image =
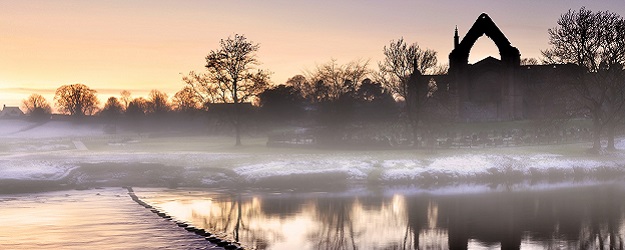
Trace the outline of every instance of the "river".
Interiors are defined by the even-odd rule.
[[[165,211],[176,218],[212,232],[222,233],[227,238],[238,241],[248,248],[263,249],[597,249],[623,249],[623,239],[625,235],[625,184],[614,183],[594,183],[544,184],[519,187],[509,186],[485,187],[451,187],[434,190],[425,190],[406,187],[386,188],[356,187],[340,191],[221,190],[217,189],[136,189],[137,194],[147,202]]]

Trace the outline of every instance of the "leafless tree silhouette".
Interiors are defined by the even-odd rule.
[[[51,113],[51,109],[50,105],[46,99],[42,96],[38,94],[32,94],[26,99],[22,101],[22,106],[26,114],[32,117],[37,118],[42,118],[46,116],[49,118]]]
[[[58,88],[54,97],[57,106],[61,112],[69,114],[73,116],[80,117],[86,115],[93,115],[97,109],[97,106],[99,102],[96,96],[96,91],[83,84],[72,84],[70,85],[64,85]]]
[[[610,148],[614,148],[613,129],[616,123],[623,119],[625,111],[625,79],[623,79],[623,65],[625,65],[625,20],[617,13],[606,11],[594,12],[583,7],[579,11],[571,10],[559,17],[557,26],[548,30],[551,48],[542,52],[546,62],[557,63],[571,63],[579,66],[580,70],[575,83],[571,84],[576,94],[576,99],[589,113],[592,117],[593,123],[593,148],[596,152],[601,149],[600,137],[604,129],[608,129]]]
[[[203,98],[203,102],[208,102],[212,103],[218,101],[224,103],[234,103],[234,109],[233,116],[231,120],[234,126],[236,135],[236,140],[235,145],[241,145],[241,118],[240,105],[245,102],[253,101],[254,98],[268,86],[270,80],[269,75],[266,71],[255,68],[259,63],[256,57],[256,53],[261,46],[250,41],[243,35],[236,34],[234,37],[230,37],[221,40],[219,49],[210,51],[206,58],[206,63],[207,72],[204,74],[196,74],[192,72],[183,80],[188,84]]]

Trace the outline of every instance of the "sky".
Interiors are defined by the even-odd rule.
[[[219,41],[235,34],[244,34],[250,41],[261,44],[258,52],[259,68],[270,70],[273,84],[282,84],[289,78],[333,59],[341,63],[357,60],[368,60],[371,69],[377,69],[377,63],[383,59],[382,47],[402,37],[408,42],[437,51],[439,63],[448,63],[448,53],[453,49],[453,32],[457,24],[461,39],[481,13],[488,13],[512,44],[520,50],[522,57],[540,58],[540,50],[549,48],[547,30],[556,26],[558,17],[570,9],[578,10],[582,5],[594,11],[609,10],[625,17],[625,0],[582,1],[578,0],[523,1],[495,0],[450,0],[432,1],[410,0],[327,0],[305,1],[281,0],[246,1],[240,0],[219,1],[197,0],[134,0],[56,0],[26,1],[0,0],[0,105],[17,106],[32,93],[42,94],[52,104],[55,89],[63,85],[81,83],[96,90],[101,101],[113,96],[119,97],[120,90],[129,90],[134,97],[144,96],[152,89],[164,90],[170,97],[184,86],[181,77],[192,70],[204,71],[205,57],[211,50],[219,49]],[[495,44],[484,36],[478,40],[469,58],[472,63],[489,55],[499,58]]]

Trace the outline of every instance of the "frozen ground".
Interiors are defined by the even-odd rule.
[[[59,121],[53,120],[45,122],[31,122],[23,120],[13,119],[6,119],[4,120],[0,120],[0,136],[4,138],[28,138],[32,139],[51,138],[58,138],[62,137],[69,138],[74,137],[97,136],[104,135],[103,125],[85,124],[81,124],[65,121]]]
[[[0,190],[7,192],[19,192],[21,187],[85,188],[99,186],[252,186],[285,188],[341,186],[348,183],[387,184],[407,184],[425,187],[436,186],[461,185],[468,183],[492,184],[496,185],[505,184],[574,181],[586,181],[590,179],[621,179],[625,174],[625,151],[620,150],[599,155],[586,154],[589,144],[576,144],[549,146],[446,150],[431,151],[423,150],[365,151],[334,151],[318,149],[278,149],[265,147],[266,138],[244,138],[245,147],[233,148],[233,139],[225,137],[169,137],[128,133],[108,135],[103,132],[102,126],[82,125],[56,121],[40,124],[33,124],[23,121],[0,121],[2,145],[0,145]],[[625,148],[625,141],[621,138],[616,146],[621,149]]]

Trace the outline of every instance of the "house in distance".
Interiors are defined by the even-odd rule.
[[[22,118],[26,115],[17,107],[3,105],[3,108],[1,112],[0,110],[0,119],[13,119]]]

